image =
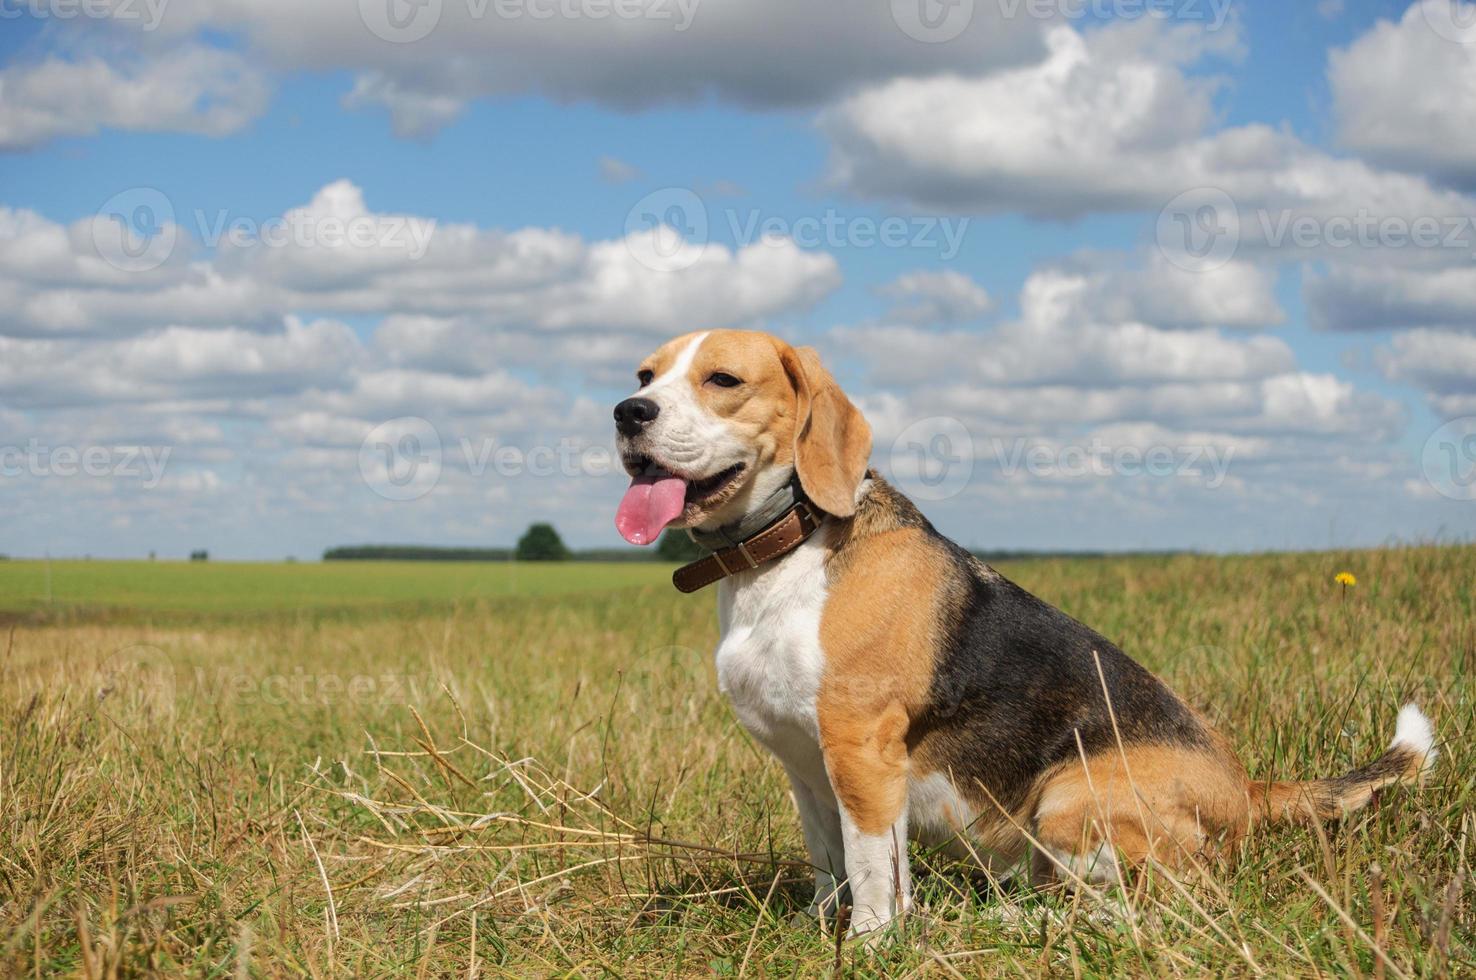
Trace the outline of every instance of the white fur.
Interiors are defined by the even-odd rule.
[[[744,728],[783,763],[790,776],[812,863],[817,867],[814,912],[833,910],[838,879],[846,875],[846,863],[840,816],[820,747],[816,703],[824,662],[819,639],[820,614],[826,597],[825,561],[828,527],[824,527],[782,560],[723,579],[719,585],[719,625],[722,636],[715,654],[719,688],[727,696]]]
[[[905,806],[892,827],[881,834],[866,834],[856,826],[843,804],[839,807],[846,857],[847,877],[853,901],[849,935],[856,936],[885,927],[911,906],[910,871],[906,847],[907,835],[907,810]]]
[[[951,779],[943,772],[933,772],[921,777],[910,777],[908,787],[909,824],[914,837],[931,845],[942,844],[975,820],[978,815],[970,803],[964,799]]]
[[[1438,756],[1432,723],[1414,703],[1403,706],[1398,715],[1395,736],[1389,748],[1407,748],[1419,754],[1422,760],[1421,771],[1429,770]]]
[[[847,885],[853,898],[852,932],[857,934],[881,927],[906,908],[911,896],[906,847],[908,816],[906,806],[892,830],[882,835],[863,835],[835,797],[820,744],[816,703],[825,661],[819,639],[820,617],[827,593],[825,562],[829,524],[782,560],[726,578],[719,584],[719,623],[722,636],[715,656],[719,686],[747,731],[782,762],[790,776],[811,863],[817,867],[812,914],[829,914]]]
[[[653,393],[675,383],[683,381],[702,344],[708,336],[709,332],[702,332],[695,336],[680,353],[669,369],[641,389],[641,394],[649,398]]]
[[[1115,852],[1109,844],[1099,844],[1088,853],[1082,854],[1048,847],[1051,856],[1068,881],[1080,880],[1088,884],[1109,885],[1120,881]]]

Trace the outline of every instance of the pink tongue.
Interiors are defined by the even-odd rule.
[[[616,528],[628,542],[637,545],[649,545],[655,541],[664,527],[679,516],[684,509],[687,483],[683,479],[673,476],[652,477],[638,476],[633,478],[619,506],[616,516]]]

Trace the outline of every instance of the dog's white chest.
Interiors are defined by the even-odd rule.
[[[819,747],[816,699],[824,666],[819,637],[820,616],[826,594],[823,529],[780,562],[724,579],[719,591],[719,617],[722,636],[715,657],[720,690],[728,697],[740,722],[761,743],[807,783],[828,788]]]

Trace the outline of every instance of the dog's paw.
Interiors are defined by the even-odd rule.
[[[853,909],[847,934],[847,940],[859,940],[866,948],[871,949],[881,945],[890,934],[892,926],[898,921],[897,917],[867,909]]]
[[[911,894],[905,896],[900,909],[865,907],[854,907],[851,911],[847,940],[857,940],[866,950],[873,950],[889,942],[900,934],[901,926],[913,906]]]

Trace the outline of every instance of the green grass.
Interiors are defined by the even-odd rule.
[[[399,561],[358,561],[303,564],[226,562],[47,561],[0,561],[0,612],[49,614],[111,612],[232,614],[287,611],[306,613],[392,607],[446,606],[460,601],[514,597],[536,597],[653,584],[669,580],[671,566],[654,563],[510,563]]]
[[[1445,754],[1422,788],[1395,791],[1339,827],[1258,832],[1208,880],[1177,888],[1160,878],[1127,897],[996,892],[975,874],[914,851],[918,908],[894,943],[872,952],[790,919],[807,900],[801,841],[780,768],[741,731],[714,685],[714,599],[674,593],[659,566],[280,566],[78,563],[52,566],[71,616],[35,616],[35,564],[0,565],[0,606],[22,612],[0,636],[0,975],[384,976],[621,975],[1022,975],[1377,975],[1470,975],[1475,967],[1472,864],[1476,838],[1473,732],[1476,548],[1421,548],[1332,554],[1036,561],[1001,568],[1017,581],[1111,636],[1208,714],[1239,749],[1253,773],[1295,778],[1340,773],[1383,748],[1401,702],[1416,698],[1435,719]],[[1344,600],[1331,577],[1343,568],[1359,576]]]

